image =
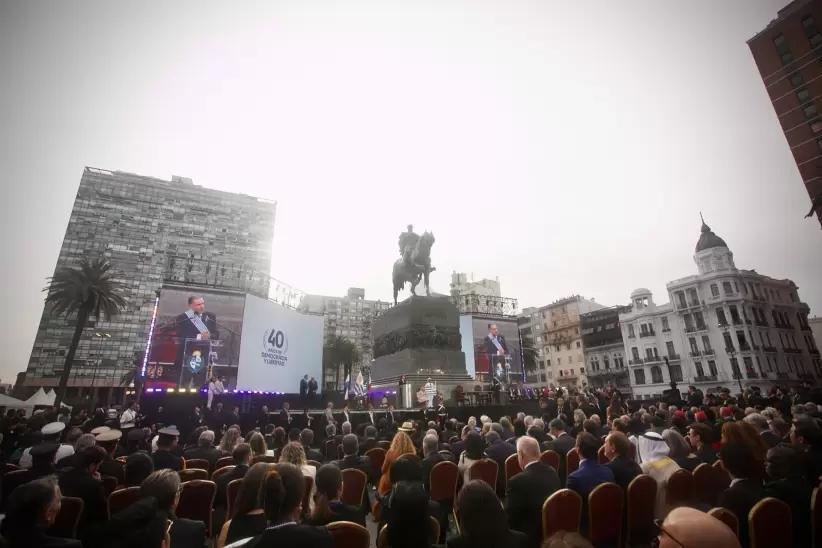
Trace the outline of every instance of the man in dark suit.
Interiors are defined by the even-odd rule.
[[[615,483],[621,487],[626,494],[629,485],[632,480],[642,473],[641,467],[629,456],[631,442],[622,432],[612,432],[605,438],[605,454],[611,460],[604,465],[610,469],[613,474]]]
[[[249,444],[243,443],[236,446],[232,453],[234,468],[228,472],[224,473],[217,477],[216,482],[216,495],[214,501],[214,508],[227,508],[227,499],[228,485],[231,481],[244,478],[249,468],[251,461],[251,450]]]
[[[223,453],[219,448],[214,447],[215,435],[213,431],[209,430],[205,430],[200,435],[198,439],[198,447],[185,451],[184,456],[185,460],[194,459],[203,459],[209,462],[210,469],[213,470],[217,460],[223,457]]]
[[[505,461],[512,455],[516,455],[517,451],[516,447],[501,440],[498,432],[491,430],[485,436],[485,440],[488,445],[485,452],[490,458],[496,462],[498,466],[497,483],[496,490],[499,495],[504,495],[505,489]]]
[[[155,470],[170,469],[168,470],[179,471],[183,469],[183,458],[171,453],[176,448],[179,435],[179,431],[173,428],[164,428],[158,431],[157,450],[151,456]]]
[[[688,437],[691,447],[696,449],[695,453],[702,461],[710,465],[717,461],[717,456],[711,445],[713,434],[711,427],[705,424],[699,423],[694,423],[688,427]]]
[[[589,495],[594,488],[603,483],[615,481],[613,471],[597,462],[597,454],[599,443],[594,436],[587,432],[582,432],[577,436],[576,447],[580,455],[579,468],[568,475],[567,488],[577,492],[582,498],[584,507]]]
[[[370,425],[365,427],[364,437],[362,441],[359,445],[359,454],[364,456],[366,452],[376,447],[377,447],[377,429],[373,426]]]
[[[290,413],[290,407],[288,402],[284,402],[282,408],[280,412],[280,425],[287,431],[291,428],[292,424],[292,417]]]
[[[394,422],[395,424],[394,410],[393,405],[389,405],[387,409],[386,416],[384,417],[386,421],[387,426],[390,427]]]
[[[186,339],[219,339],[219,335],[216,318],[215,314],[205,311],[204,298],[197,296],[191,296],[188,298],[189,310],[178,315],[175,319],[175,327],[178,332],[180,337]],[[205,330],[202,330],[202,326],[197,327],[200,322],[205,326]]]
[[[770,448],[774,447],[782,442],[779,437],[778,437],[770,431],[768,422],[765,416],[758,413],[751,413],[744,418],[744,422],[746,422],[754,427],[767,447]]]
[[[540,447],[535,439],[526,436],[519,439],[516,446],[519,465],[523,471],[510,479],[507,485],[505,507],[508,523],[510,528],[527,534],[529,538],[528,548],[536,548],[540,546],[542,535],[542,508],[546,499],[560,488],[560,483],[556,469],[540,462]]]
[[[757,464],[750,447],[740,442],[728,442],[723,444],[720,449],[720,457],[725,469],[731,477],[731,485],[720,495],[718,505],[729,510],[737,517],[739,525],[739,538],[742,546],[749,546],[748,516],[754,505],[762,498],[763,489],[761,481],[757,476]]]
[[[493,372],[497,364],[502,364],[504,368],[504,356],[509,353],[507,343],[504,337],[498,333],[498,329],[496,324],[491,323],[487,325],[489,331],[483,342],[483,351],[488,357]]]
[[[332,461],[336,465],[342,470],[346,470],[352,468],[360,470],[365,473],[370,480],[372,475],[372,470],[370,458],[358,455],[358,440],[355,434],[346,434],[342,439],[342,443],[344,455],[343,459]]]
[[[313,447],[314,433],[312,430],[305,428],[300,433],[300,442],[303,447],[306,456],[306,460],[313,460],[322,463],[326,461],[323,455],[317,448]]]
[[[77,537],[83,539],[90,531],[92,525],[104,522],[108,519],[107,510],[107,492],[98,472],[99,466],[106,456],[105,450],[100,447],[93,446],[86,448],[75,456],[75,466],[58,474],[58,481],[62,496],[81,498],[84,504],[77,528]]]
[[[461,439],[451,445],[453,453],[458,461],[460,456],[465,449],[465,441],[468,433],[473,431],[473,429],[467,425],[463,427],[461,434]]]
[[[309,376],[305,375],[300,381],[299,393],[300,395],[300,406],[305,408],[306,404],[306,397],[308,389],[308,382]]]
[[[576,447],[576,440],[567,433],[565,423],[560,419],[553,419],[549,425],[551,435],[555,438],[554,441],[548,444],[548,448],[558,453],[560,457],[560,466],[558,473],[563,486],[565,485],[566,471],[566,465],[565,463],[568,452]]]
[[[777,498],[790,506],[793,532],[793,545],[798,546],[811,546],[811,504],[812,488],[804,476],[797,452],[792,447],[780,446],[769,449],[766,458],[766,469],[769,482],[765,484],[763,496]]]
[[[430,491],[430,475],[431,471],[436,464],[445,461],[452,461],[451,457],[446,454],[444,455],[438,452],[439,446],[437,437],[432,435],[428,435],[423,438],[422,448],[424,457],[421,461],[421,470],[422,478],[426,491]]]
[[[204,522],[181,518],[172,518],[173,512],[178,503],[181,486],[179,475],[171,470],[158,470],[153,473],[140,484],[139,498],[154,497],[157,501],[157,512],[172,520],[172,525],[169,532],[171,545],[177,548],[201,548],[205,545],[206,535]]]

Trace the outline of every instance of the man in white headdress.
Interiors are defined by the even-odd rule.
[[[657,483],[657,493],[655,509],[655,517],[663,520],[671,509],[666,504],[666,491],[667,481],[673,473],[680,469],[679,465],[669,457],[670,449],[667,443],[661,435],[652,431],[648,431],[643,434],[639,435],[637,441],[637,452],[640,459],[642,472],[652,477]]]

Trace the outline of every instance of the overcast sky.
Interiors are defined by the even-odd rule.
[[[452,269],[500,279],[504,295],[518,298],[520,307],[541,305],[575,293],[608,305],[625,303],[635,287],[650,287],[659,302],[667,302],[665,283],[697,272],[692,257],[700,229],[699,212],[732,249],[738,267],[795,280],[814,314],[822,310],[822,235],[817,221],[803,218],[810,204],[746,43],[788,0],[620,1],[405,1],[117,2],[0,0],[0,165],[2,181],[0,256],[3,260],[0,326],[0,377],[7,383],[26,365],[42,309],[44,280],[52,273],[84,165],[167,178],[174,174],[193,178],[196,184],[278,200],[272,275],[308,292],[342,296],[349,286],[365,287],[367,298],[391,299],[390,267],[398,255],[397,236],[407,223],[435,232],[433,289],[447,294]]]

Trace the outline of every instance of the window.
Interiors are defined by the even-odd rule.
[[[774,38],[773,41],[774,46],[778,47],[784,44],[785,42],[785,37],[781,34],[780,34]]]
[[[580,374],[584,374],[584,367],[581,367],[580,370]]]
[[[547,374],[547,376],[550,380],[552,377],[552,371],[548,371]]]
[[[705,335],[702,336],[702,341],[704,349],[705,349],[706,353],[712,351],[711,346],[710,340],[709,336]]]
[[[728,323],[725,314],[724,309],[718,308],[717,307],[716,311],[718,323],[721,326],[727,326]]]
[[[566,343],[566,350],[571,350],[571,345],[570,343]]]
[[[659,366],[653,366],[651,369],[652,382],[655,383],[662,383],[663,381],[663,377],[661,369]]]
[[[661,320],[663,332],[670,331],[669,323],[667,317],[663,317]]]
[[[637,361],[639,360],[639,356],[638,349],[637,347],[632,347],[632,355],[634,360]]]
[[[672,381],[681,382],[683,381],[681,366],[677,365],[673,365],[669,367],[670,376]]]
[[[722,283],[723,286],[723,290],[726,295],[729,295],[733,293],[732,287],[730,283],[726,281]]]
[[[581,347],[581,343],[580,341],[576,341],[576,348],[580,348]]]
[[[793,86],[795,87],[803,84],[805,82],[801,73],[797,71],[790,77],[790,81]]]
[[[675,350],[673,342],[667,340],[666,345],[666,349],[667,355],[669,359],[674,359],[675,354]]]
[[[698,353],[699,351],[698,346],[696,342],[696,339],[692,337],[689,337],[689,342],[690,348],[692,353]]]
[[[718,372],[717,374],[716,362],[712,360],[708,361],[709,373],[712,376],[717,376]]]
[[[557,365],[560,366],[562,364],[561,359],[561,357],[558,357],[557,360]]]
[[[632,338],[636,337],[635,336],[634,326],[631,324],[629,324],[628,327],[628,336]]]
[[[642,369],[638,369],[634,371],[635,377],[635,384],[640,385],[644,385],[645,383],[645,379],[644,370]]]
[[[807,28],[813,25],[814,25],[814,19],[812,15],[808,15],[801,20],[803,27]]]
[[[725,345],[726,350],[730,351],[734,351],[735,349],[731,336],[728,332],[724,332],[723,337]]]
[[[578,362],[583,362],[584,360],[584,358],[582,354],[579,354],[578,357]]]
[[[737,358],[731,358],[730,361],[732,369],[733,374],[733,378],[741,378],[741,374]]]
[[[818,46],[821,42],[822,44],[822,34],[821,34],[817,32],[817,33],[812,36],[811,36],[809,40],[812,46]]]
[[[551,361],[552,360],[548,359],[546,361],[546,366],[550,367],[551,365]]]
[[[701,362],[695,362],[695,367],[697,376],[699,377],[703,377],[704,373],[703,368]]]
[[[719,292],[718,285],[716,284],[711,284],[710,289],[711,287],[711,293],[713,297],[718,297],[720,293]]]
[[[793,57],[791,53],[790,52],[786,52],[781,55],[780,54],[780,58],[783,63],[783,64],[787,64],[793,61]]]
[[[543,342],[542,341],[542,337],[541,336],[537,336],[536,338],[536,342],[539,343]]]
[[[808,119],[815,118],[817,115],[818,111],[817,107],[813,104],[811,104],[803,108],[803,111]]]
[[[573,375],[574,374],[574,370],[572,367],[570,370],[570,375]]]
[[[803,102],[807,101],[810,96],[810,92],[805,88],[802,88],[796,91],[796,93],[797,97],[800,102],[801,103],[805,103]]]

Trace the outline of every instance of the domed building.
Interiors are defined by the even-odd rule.
[[[788,385],[807,381],[813,384],[822,382],[822,360],[808,322],[809,306],[800,300],[797,286],[789,279],[775,279],[750,270],[737,270],[733,254],[725,240],[714,232],[703,219],[694,255],[698,273],[667,283],[670,303],[656,305],[649,289],[641,288],[631,292],[631,311],[619,316],[634,395],[639,398],[660,397],[673,380],[684,394],[687,386],[693,385],[705,391],[717,391],[721,386],[736,391],[755,384],[766,390],[775,384]]]

